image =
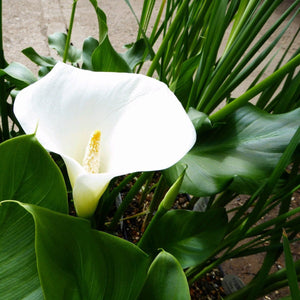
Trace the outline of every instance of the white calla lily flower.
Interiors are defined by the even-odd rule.
[[[181,104],[164,83],[143,75],[122,73],[100,72],[95,72],[79,69],[59,62],[48,75],[37,82],[19,92],[14,104],[14,112],[25,132],[29,134],[36,131],[36,136],[40,143],[49,151],[60,154],[65,162],[72,187],[75,207],[78,215],[82,217],[90,217],[96,209],[99,199],[113,177],[134,172],[160,170],[170,167],[182,158],[194,145],[196,137],[195,130]]]

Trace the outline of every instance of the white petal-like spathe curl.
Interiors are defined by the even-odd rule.
[[[98,199],[93,200],[93,209],[88,208],[91,204],[90,197],[99,198],[113,177],[133,172],[157,170],[168,168],[182,158],[191,148],[195,142],[196,136],[194,128],[181,104],[165,84],[157,80],[141,75],[136,74],[101,72],[93,72],[72,67],[59,62],[48,75],[20,92],[15,100],[14,111],[16,116],[26,133],[33,133],[37,127],[36,137],[47,150],[61,154],[66,163],[73,190],[76,209],[79,216],[87,217],[91,215],[96,207]],[[100,159],[100,165],[99,174],[88,174],[81,165],[90,136],[96,130],[101,130]]]

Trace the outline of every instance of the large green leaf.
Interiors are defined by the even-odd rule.
[[[59,213],[34,205],[18,203],[23,207],[33,216],[36,229],[36,250],[38,270],[45,299],[67,299],[98,300],[102,299],[119,300],[132,300],[137,298],[145,281],[149,264],[149,257],[135,245],[117,237],[91,229],[89,221]]]
[[[187,279],[180,265],[174,256],[164,251],[159,253],[150,266],[145,284],[139,297],[140,300],[170,300],[168,299],[177,300],[183,300],[190,299],[189,287],[187,281]]]
[[[99,45],[94,51],[91,58],[92,65],[93,71],[113,72],[133,72],[129,66],[122,56],[115,51],[110,42],[107,34],[107,30],[106,17],[105,13],[98,7],[97,0],[90,0],[96,12],[98,20],[99,30]]]
[[[223,238],[225,233],[227,222],[227,216],[224,209],[220,208],[207,211],[208,212],[202,212],[183,210],[173,210],[166,213],[153,224],[151,226],[151,232],[148,232],[146,237],[143,241],[141,248],[147,253],[154,257],[161,248],[175,256],[183,268],[194,266],[202,262],[212,254]]]
[[[62,175],[49,155],[38,142],[33,135],[16,137],[1,144],[0,149],[0,200],[16,199],[25,203],[32,203],[61,212],[67,213],[67,195]],[[10,300],[19,299],[42,299],[42,295],[36,267],[36,260],[34,248],[34,224],[32,218],[21,208],[15,205],[2,205],[0,208],[0,292],[1,298]]]
[[[165,172],[167,178],[172,182],[176,180],[183,170],[187,165],[186,175],[181,188],[181,192],[186,192],[198,196],[205,196],[215,194],[223,190],[230,185],[231,190],[241,193],[252,193],[257,189],[272,172],[284,150],[300,124],[300,109],[295,110],[286,114],[274,115],[269,114],[251,105],[248,105],[239,109],[230,115],[224,120],[224,124],[219,124],[219,126],[208,131],[202,132],[198,135],[197,142],[191,151],[180,161]]]
[[[107,36],[101,44],[97,47],[93,53],[92,58],[92,63],[94,71],[111,72],[126,72],[128,73],[133,72],[132,71],[129,66],[123,58],[115,51],[110,42],[108,36]]]

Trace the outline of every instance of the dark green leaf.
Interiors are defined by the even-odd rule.
[[[128,72],[126,73],[132,72],[132,71],[129,66],[123,58],[115,51],[110,42],[108,36],[107,36],[102,43],[97,47],[93,53],[92,58],[92,63],[94,71],[113,72]]]
[[[190,299],[189,287],[187,281],[186,277],[180,265],[174,256],[162,250],[154,260],[149,269],[146,281],[142,291],[139,297],[140,300],[170,300],[168,299],[177,300],[181,300]]]
[[[0,201],[12,199],[27,203],[31,203],[45,207],[57,211],[67,213],[68,209],[66,189],[62,175],[47,151],[40,145],[34,135],[27,135],[14,138],[7,141],[0,145],[0,167],[1,171],[0,176]]]
[[[92,61],[92,55],[95,49],[98,47],[99,43],[97,40],[92,37],[88,37],[84,42],[83,44],[82,57],[83,60],[82,69],[93,70]]]
[[[291,293],[292,299],[300,299],[300,292],[299,285],[297,277],[297,275],[293,259],[293,255],[292,255],[289,243],[289,240],[287,235],[285,231],[283,231],[283,237],[282,235],[283,240],[283,244],[284,250],[285,261],[289,286]]]
[[[186,106],[188,101],[189,96],[192,88],[193,82],[193,76],[199,64],[199,59],[200,61],[199,55],[197,55],[183,62],[180,72],[176,81],[175,90],[175,94],[183,105],[184,106]]]
[[[145,61],[150,59],[150,58],[149,54],[145,59],[144,56],[146,48],[146,45],[143,39],[140,39],[129,47],[127,51],[124,54],[120,54],[127,63],[132,70],[133,70],[135,66]]]
[[[58,211],[66,213],[68,209],[67,204],[66,191],[62,176],[49,155],[36,140],[33,135],[17,137],[0,144],[0,200],[16,199],[25,203],[32,203]],[[0,206],[0,298],[11,300],[18,299],[43,299],[36,267],[36,260],[34,248],[34,224],[31,216],[24,211],[21,207],[15,205],[7,204]]]
[[[167,178],[172,182],[176,180],[186,166],[188,166],[181,190],[196,196],[207,196],[223,191],[230,183],[230,188],[235,191],[241,193],[251,193],[257,189],[266,179],[271,174],[284,150],[300,124],[299,114],[300,110],[298,109],[286,114],[276,115],[271,115],[250,105],[248,105],[239,109],[227,117],[224,124],[214,129],[198,134],[196,146],[179,162],[165,172]]]
[[[45,299],[91,299],[129,300],[136,299],[140,292],[146,277],[149,264],[149,257],[135,245],[117,237],[91,229],[89,221],[79,218],[73,217],[59,213],[33,205],[21,204],[33,216],[36,228],[36,253],[41,284],[44,292]]]
[[[59,56],[63,57],[64,55],[64,51],[66,43],[67,37],[68,36],[64,33],[60,32],[56,32],[48,37],[48,42],[50,47],[56,50]],[[70,46],[68,52],[67,60],[73,63],[80,61],[81,57],[81,50],[78,49],[71,45]]]
[[[183,268],[194,266],[202,262],[212,254],[223,238],[225,233],[227,221],[227,216],[224,209],[220,208],[205,212],[201,212],[182,210],[173,210],[166,213],[151,226],[151,232],[148,232],[146,239],[143,240],[142,249],[150,255],[156,255],[159,249],[163,249],[175,256]]]
[[[202,112],[200,112],[197,110],[191,107],[190,106],[188,113],[188,115],[193,124],[198,134],[200,129],[202,130],[205,128],[211,128],[211,123],[207,115]]]

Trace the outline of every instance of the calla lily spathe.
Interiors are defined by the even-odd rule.
[[[165,84],[152,78],[136,74],[101,72],[95,72],[79,69],[59,62],[49,74],[37,82],[19,92],[14,104],[14,112],[25,132],[29,134],[36,131],[36,136],[39,141],[47,150],[60,154],[65,162],[72,187],[75,206],[78,215],[84,217],[90,217],[96,209],[99,199],[113,177],[139,171],[161,170],[170,167],[178,161],[188,152],[195,142],[196,136],[194,128],[181,104]],[[88,164],[96,165],[96,173],[86,168],[85,162],[88,158]]]

